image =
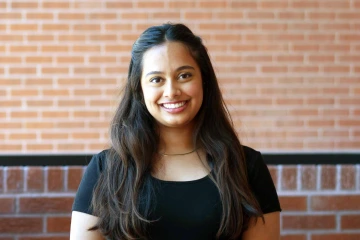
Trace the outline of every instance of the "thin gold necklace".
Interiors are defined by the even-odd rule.
[[[195,148],[195,149],[189,152],[184,153],[172,154],[159,153],[160,155],[167,156],[173,156],[186,155],[194,152],[199,149],[197,148]]]

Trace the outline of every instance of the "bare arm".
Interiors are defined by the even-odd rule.
[[[261,240],[279,240],[280,238],[280,212],[271,212],[273,213],[264,214],[265,224],[260,217],[258,219],[256,223],[256,225],[254,220],[251,221],[248,230],[244,232],[242,239],[245,240],[250,240],[254,239]]]
[[[98,218],[92,215],[80,212],[74,211],[72,213],[71,221],[70,240],[81,240],[85,239],[90,240],[105,240],[105,238],[97,231],[90,231],[86,230],[94,226],[97,222]]]

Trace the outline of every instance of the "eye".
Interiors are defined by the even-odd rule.
[[[160,83],[161,82],[161,78],[159,77],[154,77],[150,79],[150,82],[155,83]]]
[[[179,77],[181,79],[187,79],[191,77],[193,75],[190,73],[182,73],[184,74],[180,74]]]

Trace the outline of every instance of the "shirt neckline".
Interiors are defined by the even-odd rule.
[[[211,172],[205,176],[198,179],[191,180],[185,181],[179,181],[163,180],[155,177],[150,174],[151,178],[157,181],[162,183],[173,184],[192,184],[200,182],[205,180],[209,178],[209,177],[213,172],[213,170],[211,170]]]

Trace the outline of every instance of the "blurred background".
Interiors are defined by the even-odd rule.
[[[121,90],[126,79],[132,44],[147,27],[167,22],[184,23],[202,38],[209,51],[225,99],[242,143],[263,152],[278,191],[283,209],[281,221],[282,240],[321,240],[336,239],[351,240],[360,239],[360,0],[180,0],[144,0],[62,1],[42,0],[22,1],[0,0],[0,240],[68,239],[72,201],[89,156],[108,147],[108,127],[113,113],[121,97]]]

